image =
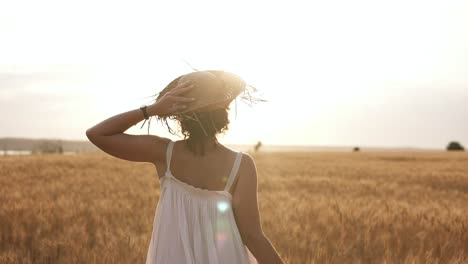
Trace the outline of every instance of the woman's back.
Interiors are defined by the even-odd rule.
[[[243,242],[235,220],[232,204],[232,196],[230,190],[236,178],[243,154],[225,149],[219,150],[222,152],[212,152],[208,155],[198,160],[184,153],[182,149],[176,148],[181,154],[173,158],[174,146],[174,141],[170,141],[167,148],[165,169],[163,175],[158,168],[161,184],[161,192],[153,223],[153,230],[147,256],[146,263],[253,263],[257,262]],[[226,164],[230,164],[230,170],[225,172]],[[176,172],[172,172],[171,168],[176,168]],[[224,187],[216,187],[223,183]]]
[[[188,149],[186,145],[187,141],[183,140],[179,141],[174,141],[173,150],[174,155],[171,155],[171,161],[170,170],[177,179],[198,188],[210,190],[220,190],[224,189],[229,175],[238,153],[219,144],[215,147],[214,146],[209,149],[205,145],[205,155],[196,155]],[[159,164],[156,168],[160,178],[164,176],[167,169],[167,162]],[[241,161],[239,165],[243,164]]]

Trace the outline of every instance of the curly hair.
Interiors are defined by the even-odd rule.
[[[221,133],[225,133],[228,128],[229,122],[228,113],[229,107],[202,112],[194,111],[168,116],[156,116],[157,120],[164,122],[169,132],[174,135],[178,135],[176,131],[170,127],[168,120],[176,120],[181,131],[180,132],[187,141],[187,145],[189,150],[197,155],[198,154],[205,155],[205,141],[213,139],[215,143],[218,143],[216,136]],[[170,82],[163,91],[169,88],[175,87],[182,76],[179,77]],[[157,101],[165,94],[160,92],[155,100]]]
[[[220,134],[225,133],[228,129],[229,122],[228,113],[229,108],[224,108],[206,112],[191,112],[191,114],[175,118],[179,124],[181,132],[185,139],[187,139],[187,145],[190,151],[196,154],[200,154],[203,156],[205,153],[205,145],[202,143],[212,139],[218,144],[217,135]]]

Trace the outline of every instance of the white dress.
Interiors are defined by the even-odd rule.
[[[245,264],[257,263],[255,258],[244,244],[237,227],[232,209],[232,196],[228,191],[235,179],[242,157],[242,152],[238,152],[225,188],[221,191],[208,190],[195,187],[175,178],[170,171],[170,163],[174,141],[170,141],[166,151],[167,167],[165,175],[161,178],[160,197],[155,212],[152,235],[147,254],[146,264]]]

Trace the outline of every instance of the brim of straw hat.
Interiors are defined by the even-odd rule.
[[[242,98],[252,102],[254,98],[249,94],[256,90],[254,87],[247,85],[245,81],[238,76],[229,72],[210,70],[208,71],[200,71],[191,73],[181,76],[173,81],[164,89],[159,94],[158,99],[168,92],[176,87],[179,82],[189,81],[195,84],[194,88],[187,92],[184,96],[196,98],[194,102],[187,103],[185,109],[177,111],[174,115],[182,114],[193,111],[199,112],[203,112],[227,108],[234,99],[244,92]]]

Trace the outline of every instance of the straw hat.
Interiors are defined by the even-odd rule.
[[[232,101],[240,94],[246,90],[247,86],[246,82],[241,78],[239,76],[229,72],[216,70],[209,70],[205,71],[198,71],[183,75],[177,78],[173,81],[164,89],[160,92],[157,100],[159,100],[163,95],[176,87],[178,83],[188,81],[196,86],[183,96],[197,98],[194,102],[190,102],[186,104],[186,108],[177,111],[176,114],[180,114],[193,111],[200,112],[206,112],[222,108],[227,108]]]
[[[218,109],[224,109],[228,108],[231,102],[239,98],[250,106],[254,103],[261,101],[267,101],[252,95],[259,90],[248,84],[239,76],[229,72],[217,70],[212,70],[200,71],[196,71],[178,77],[168,84],[158,95],[156,101],[157,101],[166,93],[177,87],[178,83],[188,81],[195,86],[183,95],[187,97],[198,98],[193,102],[185,103],[186,108],[177,110],[172,114],[165,116],[157,116],[158,120],[163,121],[168,125],[169,131],[172,133],[167,122],[168,119],[191,119],[197,121],[206,133],[196,113],[212,111]],[[150,118],[148,124],[148,135],[151,119]],[[237,115],[237,103],[236,105],[236,117]]]

